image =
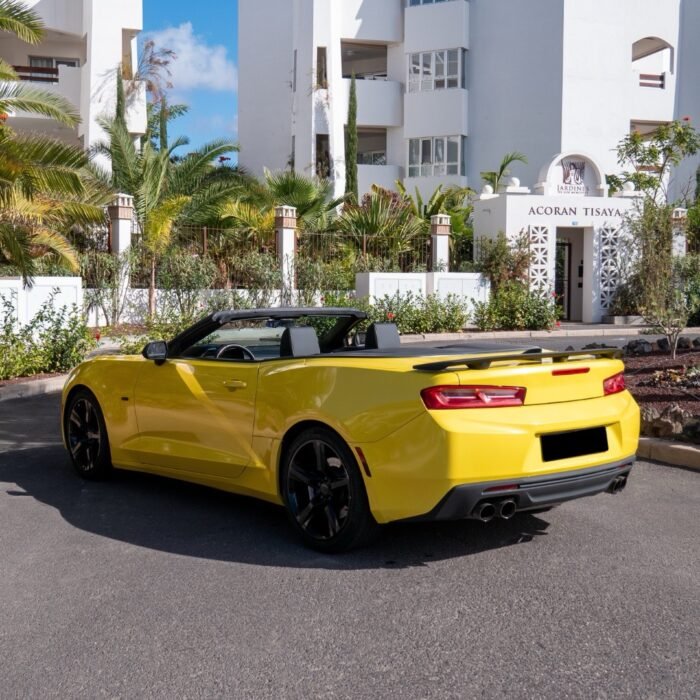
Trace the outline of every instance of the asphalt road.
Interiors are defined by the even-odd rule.
[[[620,496],[603,495],[566,504],[551,512],[487,525],[469,522],[391,526],[371,548],[342,556],[321,556],[298,546],[280,509],[251,500],[153,477],[120,473],[110,483],[86,484],[73,474],[57,438],[58,398],[0,402],[0,696],[4,698],[279,698],[493,698],[698,698],[700,694],[700,474],[642,462],[635,467],[628,487]]]

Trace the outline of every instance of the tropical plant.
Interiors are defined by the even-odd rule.
[[[149,313],[155,314],[155,293],[158,261],[171,245],[175,224],[204,225],[219,218],[219,212],[225,203],[240,193],[240,181],[233,169],[217,167],[214,162],[222,155],[237,150],[237,145],[222,140],[211,142],[176,161],[173,153],[188,142],[183,138],[176,139],[166,150],[157,150],[148,141],[140,152],[122,121],[118,119],[103,120],[102,125],[107,135],[107,141],[96,145],[92,151],[107,156],[112,165],[111,185],[118,191],[133,195],[135,214],[150,269],[149,296]]]
[[[358,170],[357,166],[358,152],[357,115],[357,104],[356,79],[353,72],[351,79],[345,145],[345,191],[346,195],[356,201],[358,200]]]
[[[502,179],[506,176],[510,174],[509,166],[516,162],[527,164],[527,159],[525,155],[519,152],[515,151],[504,155],[498,167],[495,171],[482,171],[480,175],[483,181],[492,187],[494,193],[498,192]]]
[[[402,253],[409,251],[415,240],[428,234],[425,220],[415,215],[410,205],[399,195],[375,186],[372,191],[364,196],[360,204],[349,203],[344,206],[342,215],[338,220],[337,224],[340,231],[352,237],[358,247],[362,248],[365,236],[382,241],[382,249],[394,260]]]

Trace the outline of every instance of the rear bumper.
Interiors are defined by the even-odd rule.
[[[405,519],[409,521],[442,520],[453,520],[478,517],[473,513],[478,505],[487,501],[493,503],[512,498],[516,503],[516,512],[524,511],[557,505],[566,501],[597,494],[610,490],[614,481],[620,477],[627,477],[635,461],[635,456],[631,457],[593,468],[553,474],[544,476],[466,484],[455,486],[445,496],[429,513]],[[488,490],[505,484],[514,486],[508,489],[490,491]]]

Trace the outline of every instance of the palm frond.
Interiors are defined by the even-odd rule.
[[[49,250],[56,255],[63,264],[71,271],[76,272],[79,270],[79,264],[77,251],[64,236],[52,230],[45,228],[40,228],[33,231],[30,236],[31,245],[40,246]]]
[[[10,32],[14,34],[21,40],[30,44],[38,44],[42,39],[44,32],[44,26],[38,14],[33,10],[27,7],[24,3],[17,0],[0,0],[0,31]]]
[[[0,59],[0,81],[15,81],[19,79],[14,69],[8,62],[1,58]]]
[[[74,106],[60,95],[36,88],[23,82],[6,82],[0,82],[0,112],[13,113],[22,111],[49,117],[69,127],[75,127],[80,121],[79,114]]]
[[[144,225],[144,243],[151,252],[162,252],[167,246],[170,240],[173,226],[176,220],[189,201],[189,197],[183,195],[167,198],[149,211]]]

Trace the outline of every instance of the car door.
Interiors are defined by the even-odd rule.
[[[233,479],[240,475],[251,460],[252,439],[259,361],[172,358],[161,363],[145,362],[136,382],[135,399],[139,435],[129,446],[133,456],[142,463],[192,473]]]

